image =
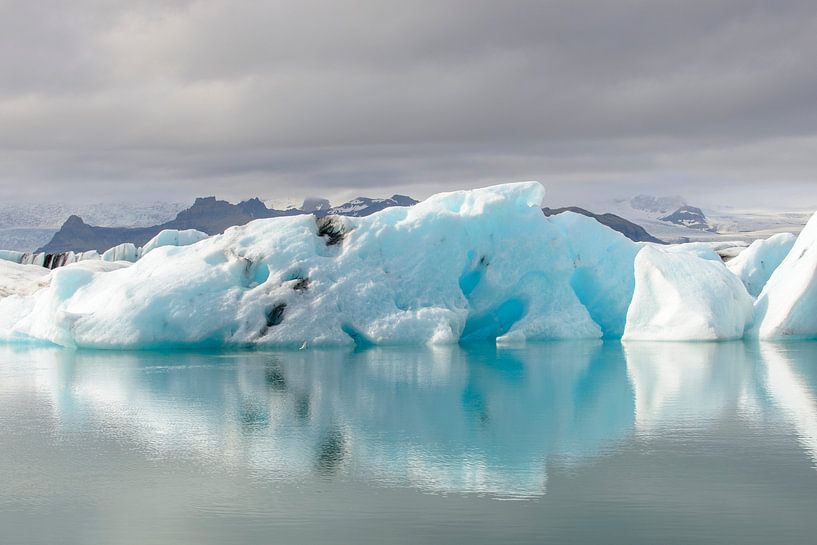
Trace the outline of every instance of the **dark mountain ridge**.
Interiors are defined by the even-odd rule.
[[[597,214],[581,208],[573,206],[553,209],[546,207],[542,209],[546,216],[556,215],[568,211],[580,214],[594,219],[600,223],[612,229],[621,233],[628,238],[636,242],[648,242],[664,244],[664,242],[651,235],[642,227],[621,217],[611,213]]]
[[[219,234],[229,227],[245,224],[255,219],[312,214],[319,218],[329,215],[340,215],[356,217],[367,216],[386,208],[397,206],[412,206],[419,201],[404,195],[395,195],[385,199],[359,197],[336,207],[329,207],[326,200],[309,199],[303,207],[280,210],[268,208],[258,197],[233,204],[212,196],[197,198],[192,206],[178,213],[173,220],[154,226],[133,228],[101,227],[89,225],[76,215],[69,217],[49,243],[36,251],[51,254],[94,250],[101,252],[120,244],[129,242],[141,247],[163,229],[195,229],[210,235]],[[614,214],[596,214],[577,207],[557,208],[543,208],[545,216],[571,211],[590,217],[636,241],[661,242],[641,227]]]
[[[269,209],[258,197],[233,204],[212,196],[197,198],[192,206],[178,213],[173,220],[155,226],[134,228],[100,227],[87,224],[77,215],[70,216],[48,243],[35,251],[54,254],[71,251],[75,252],[93,250],[101,252],[120,244],[129,242],[141,247],[162,230],[169,229],[185,230],[195,229],[210,235],[221,233],[229,227],[245,224],[255,219],[301,215],[311,213],[319,217],[330,215],[366,216],[390,206],[410,206],[418,202],[408,196],[395,195],[388,199],[374,199],[360,197],[337,207],[327,209],[323,206],[315,206],[310,201],[306,206],[310,211],[299,208],[292,208],[285,210]]]

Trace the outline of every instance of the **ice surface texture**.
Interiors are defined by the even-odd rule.
[[[713,340],[742,338],[746,325],[752,320],[753,301],[741,281],[726,268],[722,262],[705,259],[692,254],[663,252],[651,247],[644,247],[635,258],[635,291],[628,311],[624,339],[635,340]]]
[[[741,279],[751,295],[757,297],[768,281],[772,274],[789,253],[796,240],[796,236],[789,233],[780,233],[763,240],[756,240],[745,250],[736,257],[727,263],[727,267]]]
[[[700,249],[667,248],[637,243],[587,217],[569,213],[547,218],[540,211],[545,189],[535,181],[436,195],[410,208],[390,208],[364,218],[299,216],[257,220],[201,241],[199,234],[164,234],[131,265],[121,262],[132,258],[135,248],[114,248],[108,268],[77,263],[49,272],[47,278],[26,279],[28,289],[5,289],[10,294],[0,300],[0,339],[51,342],[66,346],[121,348],[272,345],[297,347],[329,345],[412,344],[490,341],[509,343],[536,340],[601,337],[655,340],[740,338],[752,320],[752,299],[740,279],[716,259],[702,259]]]
[[[807,224],[786,256],[773,272],[758,297],[755,312],[755,326],[752,333],[764,338],[792,337],[809,338],[817,336],[817,213]]]

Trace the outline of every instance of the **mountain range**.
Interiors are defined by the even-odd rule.
[[[231,226],[244,224],[255,219],[310,214],[320,217],[328,215],[364,216],[392,206],[411,206],[418,201],[403,194],[383,199],[359,197],[337,206],[322,198],[308,198],[299,206],[274,207],[255,197],[235,204],[212,197],[199,198],[188,208],[176,203],[90,205],[80,208],[60,225],[52,226],[69,208],[65,205],[0,205],[0,248],[25,251],[39,246],[38,252],[55,253],[92,250],[103,251],[126,241],[141,246],[163,229],[195,229],[214,235]],[[660,242],[681,242],[699,240],[750,240],[783,231],[798,233],[809,217],[809,213],[784,213],[706,209],[690,205],[680,196],[637,195],[631,198],[579,207],[543,208],[545,215],[557,214],[568,210],[591,217],[637,241]],[[601,214],[590,212],[587,208],[608,210]]]
[[[138,246],[143,245],[161,231],[167,229],[195,229],[211,235],[223,232],[228,227],[245,224],[255,219],[310,214],[320,217],[331,215],[362,217],[393,206],[412,206],[419,201],[404,195],[395,195],[385,199],[359,197],[333,208],[326,199],[307,199],[301,207],[293,207],[282,210],[268,207],[258,197],[234,204],[211,197],[197,198],[191,207],[180,211],[172,220],[149,226],[129,227],[92,226],[77,215],[71,215],[54,235],[48,243],[39,248],[37,252],[56,254],[71,251],[75,252],[93,250],[101,252],[128,241]],[[577,207],[556,209],[544,208],[543,212],[548,216],[568,211],[576,212],[593,218],[636,241],[662,242],[639,226],[613,214],[596,214]]]
[[[53,254],[71,251],[83,251],[94,250],[102,252],[121,243],[130,242],[138,246],[143,245],[161,231],[167,229],[195,229],[211,235],[223,232],[228,227],[245,224],[255,219],[311,214],[321,217],[327,215],[365,216],[391,206],[410,206],[418,202],[404,195],[395,195],[387,199],[358,198],[337,207],[330,207],[325,200],[308,199],[302,207],[282,210],[268,208],[260,199],[254,198],[234,204],[211,196],[196,199],[192,206],[179,212],[174,219],[159,224],[142,227],[111,227],[90,225],[77,215],[71,215],[49,241],[36,251]]]
[[[759,208],[738,208],[725,201],[709,206],[692,205],[679,195],[659,196],[644,194],[629,198],[591,200],[582,203],[583,208],[602,209],[640,225],[652,235],[670,243],[702,241],[744,241],[748,242],[782,232],[799,233],[815,210],[804,203],[803,209],[798,211],[787,211]]]

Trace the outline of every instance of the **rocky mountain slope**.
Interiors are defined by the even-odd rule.
[[[410,206],[418,202],[408,197],[396,195],[388,199],[373,199],[361,197],[333,208],[327,208],[328,201],[311,199],[306,201],[302,207],[283,210],[269,209],[258,197],[234,204],[211,197],[197,198],[192,206],[179,212],[174,219],[160,224],[143,227],[110,227],[91,225],[76,215],[71,215],[46,245],[39,248],[37,252],[51,253],[74,252],[93,250],[102,252],[116,245],[128,242],[141,246],[161,231],[167,229],[183,230],[194,229],[210,235],[220,233],[232,226],[245,224],[255,219],[298,215],[312,213],[319,217],[329,215],[366,216],[390,206]]]
[[[568,211],[577,213],[592,218],[601,223],[623,234],[631,240],[638,242],[645,242],[662,243],[664,242],[651,235],[642,227],[621,217],[611,213],[596,214],[582,208],[571,206],[553,209],[545,207],[543,211],[546,216],[553,216]]]
[[[707,223],[707,218],[703,211],[699,208],[693,206],[685,205],[680,207],[672,213],[659,218],[659,220],[689,228],[698,230],[715,232],[715,229]]]

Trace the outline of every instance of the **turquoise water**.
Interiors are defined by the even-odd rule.
[[[522,348],[469,347],[232,353],[76,352],[53,349],[0,347],[0,540],[3,544],[324,543],[815,543],[817,537],[817,343],[757,344],[750,343],[628,344],[594,342],[541,344]]]

